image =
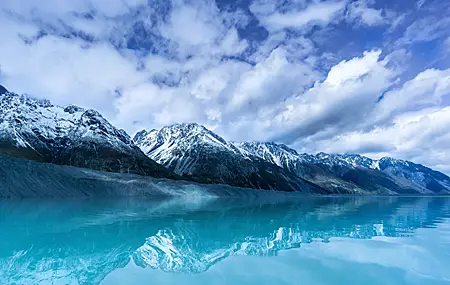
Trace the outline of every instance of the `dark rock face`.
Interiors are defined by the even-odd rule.
[[[83,111],[83,109],[77,106],[71,105],[70,106],[66,106],[63,111],[71,114],[75,114],[74,113]]]
[[[226,151],[209,152],[205,148],[198,152],[188,152],[183,155],[190,157],[196,157],[195,161],[191,160],[189,164],[191,168],[190,171],[191,175],[198,179],[199,182],[216,183],[222,183],[234,186],[254,188],[259,189],[287,191],[291,192],[296,191],[310,193],[316,193],[325,194],[326,192],[314,185],[308,183],[296,175],[277,166],[266,162],[262,160],[247,160],[242,157]],[[175,160],[166,166],[175,172],[177,162]]]
[[[133,173],[142,175],[146,175],[154,177],[165,177],[175,179],[180,178],[175,175],[155,162],[149,159],[136,150],[136,153],[128,153],[103,145],[90,142],[84,142],[74,146],[68,147],[55,156],[50,162],[62,165],[70,165],[92,169],[112,172],[129,173]]]
[[[8,91],[4,86],[0,85],[0,94],[3,94],[8,92]]]
[[[140,141],[149,133],[145,130],[143,130],[135,134],[134,138],[133,136],[133,141],[138,142],[136,141]]]

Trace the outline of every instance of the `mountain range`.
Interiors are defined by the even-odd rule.
[[[304,181],[319,188],[311,189],[317,193],[338,194],[425,194],[448,193],[450,189],[450,178],[442,173],[412,162],[387,157],[379,160],[375,160],[356,154],[332,154],[320,153],[315,155],[307,154],[300,154],[285,145],[271,142],[228,142],[213,132],[198,124],[177,124],[165,127],[159,130],[143,131],[137,133],[133,140],[142,150],[149,157],[180,175],[187,175],[207,177],[215,182],[233,185],[236,181],[236,173],[239,178],[246,177],[250,173],[258,173],[262,178],[267,173],[273,173],[275,177],[285,177],[293,180],[292,175],[300,178]],[[242,186],[267,189],[274,185],[248,184]],[[259,169],[259,173],[254,170],[247,172],[252,165]]]
[[[53,164],[74,166],[109,172],[129,173],[147,176],[235,186],[268,190],[292,191],[316,194],[450,194],[450,178],[444,174],[421,165],[406,161],[387,157],[376,161],[357,154],[301,154],[285,145],[271,142],[228,142],[217,134],[198,124],[177,124],[150,131],[143,130],[137,133],[132,140],[124,130],[116,128],[96,111],[84,109],[76,106],[57,107],[46,100],[40,100],[10,92],[0,85],[0,154]]]

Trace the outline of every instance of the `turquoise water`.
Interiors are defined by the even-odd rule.
[[[144,200],[32,200],[0,202],[0,284],[366,284],[450,284],[450,198],[375,198],[354,197],[350,198],[305,198],[297,201],[283,202],[207,199],[185,201],[181,200],[148,201]]]

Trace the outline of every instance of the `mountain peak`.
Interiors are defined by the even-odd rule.
[[[404,164],[408,162],[407,161],[400,159],[395,158],[386,156],[387,157],[383,157],[379,160],[382,161],[388,161],[394,163],[394,162],[396,163],[400,163]]]
[[[0,85],[0,94],[4,94],[9,92],[4,86]]]
[[[278,166],[282,167],[291,163],[298,160],[299,154],[294,150],[283,144],[279,144],[272,142],[243,142],[241,143],[234,143],[235,146],[239,148],[244,155],[249,156],[255,156],[267,161]]]
[[[58,141],[66,147],[65,143],[70,141],[74,142],[90,140],[113,146],[122,151],[136,152],[136,148],[124,131],[120,131],[109,123],[99,112],[90,109],[86,110],[80,107],[72,105],[64,107],[53,105],[49,100],[43,99],[39,99],[26,95],[20,95],[8,91],[7,96],[0,97],[0,110],[3,116],[3,123],[0,128],[3,134],[0,140],[11,142],[17,146],[26,147],[30,147],[37,144],[41,146],[46,146]],[[55,148],[62,147],[62,145],[55,144]],[[50,149],[53,147],[46,147]]]
[[[204,126],[196,123],[182,123],[178,124],[174,124],[163,128],[158,132],[166,138],[166,140],[182,139],[185,141],[189,141],[189,143],[202,144],[217,144],[227,148],[229,148],[231,144],[230,144],[223,138],[212,131],[208,129]]]
[[[192,131],[207,132],[211,132],[211,131],[202,125],[201,125],[197,123],[178,123],[176,124],[170,125],[163,128],[164,129],[179,129],[187,131]]]
[[[205,128],[204,126],[194,122],[190,122],[188,123],[178,123],[171,125],[173,126],[177,126],[191,128]]]
[[[64,112],[72,114],[79,112],[82,112],[86,111],[82,108],[74,105],[69,105],[64,108]]]
[[[158,131],[146,135],[136,143],[147,156],[178,174],[183,175],[191,175],[197,179],[211,183],[229,184],[235,186],[274,190],[314,192],[322,193],[322,189],[306,182],[291,172],[250,154],[247,155],[244,149],[226,140],[205,127],[195,123],[182,123],[164,127]],[[146,132],[139,132],[139,138]]]
[[[322,159],[328,159],[330,156],[330,154],[324,152],[320,152],[316,154],[316,156]]]
[[[146,132],[148,131],[144,129],[140,131],[135,134],[133,138],[133,141],[136,143],[140,142],[149,132]]]

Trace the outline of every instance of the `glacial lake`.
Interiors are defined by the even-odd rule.
[[[282,200],[207,199],[175,200],[117,199],[81,199],[0,201],[0,284],[218,284],[366,284],[450,284],[450,198],[404,197],[340,197],[314,198],[310,197]]]

